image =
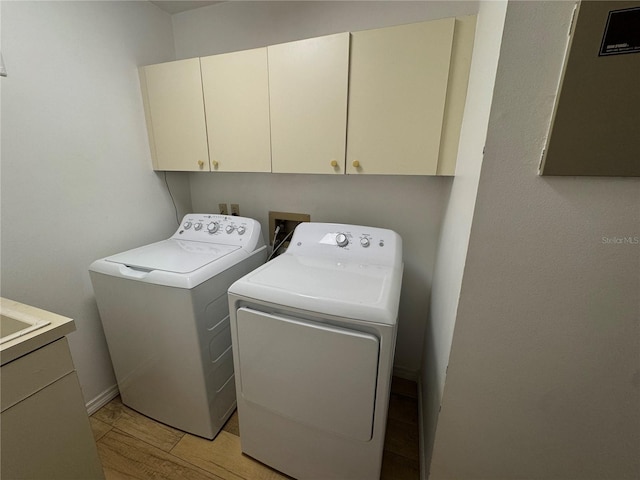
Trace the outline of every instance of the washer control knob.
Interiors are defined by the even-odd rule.
[[[218,232],[219,224],[216,222],[212,222],[207,225],[207,231],[211,234],[215,233],[217,230]]]
[[[187,230],[191,228],[192,224],[192,222],[188,221],[183,224],[184,229],[186,229]]]
[[[335,238],[336,242],[339,247],[346,247],[349,243],[349,241],[347,237],[344,233],[338,233]]]
[[[197,223],[194,225],[194,229],[197,231],[201,230],[203,226],[202,223]]]
[[[240,235],[242,235],[246,232],[246,228],[243,226],[239,226],[237,229],[237,233]]]
[[[360,243],[362,247],[366,248],[370,246],[370,240],[367,238],[365,237],[360,239]]]
[[[228,225],[225,229],[225,230],[227,234],[231,234],[234,230],[236,228],[232,225]]]

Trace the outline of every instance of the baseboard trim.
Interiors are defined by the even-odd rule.
[[[86,404],[86,408],[89,416],[91,415],[105,405],[119,394],[117,384],[114,384]]]
[[[428,480],[428,474],[426,462],[425,447],[424,419],[423,406],[423,388],[421,376],[419,376],[417,381],[418,393],[418,416],[419,438],[419,454],[420,476],[420,480]]]
[[[418,383],[419,381],[419,372],[414,370],[399,366],[393,366],[393,376],[395,376],[403,379],[412,381]]]

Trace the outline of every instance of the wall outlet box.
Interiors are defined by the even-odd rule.
[[[273,245],[276,226],[280,226],[280,229],[278,233],[278,240],[280,241],[285,238],[286,235],[294,230],[299,223],[310,221],[310,215],[308,214],[301,213],[279,212],[269,211],[269,241],[270,245]]]
[[[239,204],[232,204],[230,205],[231,209],[231,215],[234,216],[238,216],[240,215],[240,211]]]
[[[228,215],[228,211],[227,204],[225,203],[219,203],[219,214],[224,215]]]

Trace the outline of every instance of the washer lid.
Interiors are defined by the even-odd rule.
[[[240,246],[215,244],[193,241],[188,241],[170,239],[134,249],[105,258],[105,261],[121,264],[137,269],[147,271],[157,270],[181,274],[190,273],[241,248]]]
[[[402,268],[337,261],[333,259],[284,254],[255,270],[236,282],[230,287],[229,292],[234,294],[291,307],[348,318],[391,324],[396,324],[402,273]]]

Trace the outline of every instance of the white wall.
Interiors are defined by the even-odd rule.
[[[447,377],[431,467],[431,479],[473,478],[568,479],[640,479],[640,246],[632,243],[611,243],[606,240],[616,237],[640,237],[640,178],[539,177],[535,174],[549,125],[573,7],[573,2],[509,2],[484,156]]]
[[[211,174],[191,174],[192,203],[196,210],[207,211],[215,210],[219,202],[240,203],[242,214],[260,219],[265,229],[269,210],[310,213],[312,221],[329,221],[371,225],[395,230],[403,237],[405,270],[395,362],[396,373],[418,378],[436,247],[443,212],[451,183],[451,178],[385,176],[375,177],[257,174],[253,175]],[[175,15],[173,19],[177,58],[186,58],[246,49],[339,32],[358,30],[477,13],[477,2],[301,2],[229,2]]]
[[[174,211],[161,175],[152,171],[137,71],[137,66],[171,60],[174,56],[170,16],[148,2],[2,2],[2,51],[9,76],[0,80],[2,87],[2,144],[1,207],[2,236],[1,295],[74,318],[78,330],[68,337],[86,402],[90,402],[115,383],[87,269],[92,260],[168,236],[176,226]],[[190,208],[187,175],[169,175],[182,214]]]
[[[326,1],[251,1],[227,2],[174,15],[173,19],[176,54],[178,59],[222,53],[259,47],[341,32],[354,31],[476,13],[478,8],[476,1]]]
[[[434,270],[429,319],[425,335],[421,374],[422,402],[422,428],[425,435],[423,449],[423,469],[428,466],[434,441],[437,418],[444,387],[467,251],[476,199],[485,143],[507,3],[505,0],[480,2],[469,82],[455,176],[441,231]]]
[[[268,232],[268,211],[276,211],[309,213],[312,221],[360,224],[391,229],[399,233],[403,239],[405,268],[399,314],[400,318],[395,360],[396,373],[410,377],[417,375],[431,282],[435,244],[450,183],[438,178],[364,176],[353,179],[348,176],[248,174],[195,174],[190,178],[194,209],[202,212],[215,210],[219,202],[238,203],[242,214],[261,221],[263,231]]]

